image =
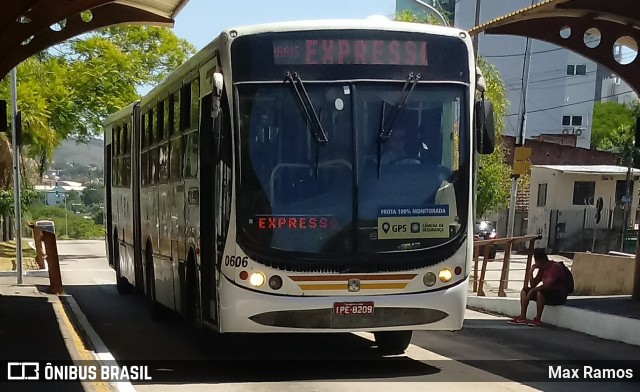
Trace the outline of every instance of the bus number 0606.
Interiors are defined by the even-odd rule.
[[[225,266],[238,267],[247,267],[248,265],[248,257],[246,256],[232,256],[226,255],[224,261]]]

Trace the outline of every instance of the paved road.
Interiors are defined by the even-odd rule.
[[[622,383],[543,383],[518,376],[536,374],[547,375],[550,361],[573,360],[628,360],[640,358],[640,347],[603,340],[571,331],[555,328],[533,328],[509,325],[504,318],[468,311],[463,330],[454,332],[416,332],[406,355],[382,358],[375,349],[372,338],[369,334],[342,334],[288,335],[268,334],[235,336],[223,342],[203,344],[194,328],[178,317],[168,317],[160,322],[150,319],[148,301],[142,296],[119,296],[115,288],[114,273],[108,266],[104,257],[104,242],[60,242],[59,249],[66,291],[73,295],[87,317],[117,361],[133,361],[154,360],[153,368],[164,368],[162,372],[154,371],[154,381],[133,385],[137,391],[176,391],[186,389],[190,391],[300,390],[319,391],[423,390],[436,382],[439,390],[457,390],[469,388],[476,390],[598,390],[637,390],[638,384]]]

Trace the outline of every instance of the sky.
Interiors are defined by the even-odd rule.
[[[200,49],[212,41],[226,28],[255,24],[296,20],[325,19],[361,19],[376,15],[390,16],[395,14],[395,0],[233,0],[229,1],[213,0],[190,0],[187,4],[175,18],[174,34],[185,39]]]

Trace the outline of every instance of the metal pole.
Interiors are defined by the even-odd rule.
[[[526,46],[525,55],[523,67],[522,91],[521,95],[519,113],[519,126],[518,133],[516,137],[515,147],[521,146],[525,144],[526,126],[526,120],[527,116],[526,107],[526,102],[530,69],[531,47],[531,41],[528,37],[526,40]],[[516,200],[518,175],[512,175],[512,189],[507,232],[507,237],[513,236],[513,232],[515,221],[515,204]]]
[[[481,0],[476,0],[475,21],[475,26],[477,27],[480,23]],[[479,33],[473,36],[473,41],[472,39],[474,54],[474,55],[477,60],[478,54],[478,47]]]
[[[67,192],[63,193],[65,208],[65,236],[68,237],[68,218],[67,201]]]
[[[18,144],[16,123],[17,113],[17,86],[16,67],[10,71],[10,89],[12,120],[11,122],[12,126],[13,161],[14,193],[14,206],[16,241],[16,262],[17,284],[22,284],[23,280],[22,240],[21,225],[21,207],[20,202],[21,198],[20,185],[20,171],[19,162],[20,148]]]

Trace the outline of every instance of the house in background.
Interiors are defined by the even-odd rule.
[[[534,165],[531,169],[528,215],[528,235],[542,235],[539,245],[555,252],[593,251],[606,253],[610,250],[621,250],[624,234],[628,227],[635,227],[638,204],[638,197],[630,197],[639,190],[640,169],[630,169],[629,183],[630,188],[627,194],[627,167],[607,165]],[[597,213],[599,198],[601,202],[600,214]]]
[[[42,194],[42,198],[44,201],[45,205],[55,205],[64,204],[65,198],[67,193],[73,191],[80,193],[85,189],[84,185],[78,182],[60,180],[50,185],[37,185],[34,187],[36,191]]]

